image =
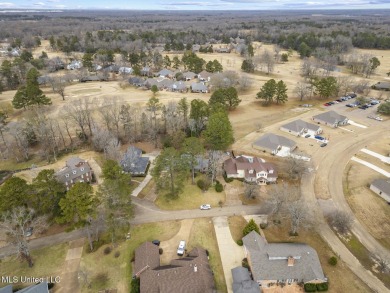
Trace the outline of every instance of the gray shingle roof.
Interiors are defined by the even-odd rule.
[[[283,128],[296,132],[300,132],[304,129],[306,129],[314,131],[319,131],[317,130],[321,127],[319,126],[314,124],[308,123],[300,119],[296,120],[295,120],[282,126]]]
[[[388,179],[376,179],[370,184],[374,186],[384,193],[390,195],[390,180]]]
[[[0,293],[13,293],[12,285],[8,285],[2,288],[0,288]]]
[[[241,267],[237,267],[231,270],[233,278],[233,292],[236,293],[258,293],[260,292],[260,288],[258,283],[252,280],[249,272],[247,268]]]
[[[64,183],[68,181],[73,180],[92,171],[92,170],[88,162],[77,157],[70,157],[66,162],[66,166],[57,172],[56,175],[58,181]]]
[[[15,292],[20,293],[49,293],[48,286],[47,282],[44,282],[34,285],[28,287],[18,291]],[[0,293],[4,293],[1,290],[0,288]],[[7,292],[6,290],[5,292]]]
[[[171,70],[167,69],[162,69],[159,73],[158,71],[158,75],[161,76],[165,76],[172,75],[173,73]]]
[[[270,280],[278,280],[297,279],[300,281],[307,282],[315,280],[319,280],[326,281],[318,256],[315,250],[308,245],[299,243],[267,243],[265,239],[257,233],[253,231],[243,238],[244,247],[250,252],[251,266],[251,270],[255,281]],[[294,258],[292,267],[288,265],[288,258]]]
[[[127,172],[133,175],[141,175],[145,174],[147,167],[149,163],[149,157],[142,157],[142,150],[133,146],[130,146],[126,152],[125,152],[121,161],[120,160],[120,164],[125,172]]]
[[[202,83],[192,83],[191,86],[192,91],[208,91],[208,90],[207,86]]]
[[[296,147],[296,143],[294,141],[287,138],[283,136],[276,135],[271,133],[267,133],[253,143],[253,145],[257,146],[271,150],[275,150],[280,146],[284,146],[288,147],[292,149]]]
[[[335,124],[349,119],[345,116],[341,115],[334,111],[329,111],[324,113],[323,113],[313,116],[313,119],[321,120],[322,121],[331,124]]]

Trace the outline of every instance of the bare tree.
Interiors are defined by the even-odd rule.
[[[264,127],[262,123],[263,122],[258,121],[256,123],[255,121],[254,127],[255,125],[256,132],[260,132],[262,131]]]
[[[289,177],[290,178],[294,180],[300,180],[306,170],[306,166],[304,161],[290,156],[286,161],[285,171],[286,173]]]
[[[339,233],[343,234],[347,233],[350,229],[353,222],[353,219],[350,214],[346,212],[341,210],[339,210],[332,212],[329,216],[329,221],[331,226],[335,228],[336,228]]]
[[[297,235],[298,231],[301,226],[308,226],[309,224],[309,216],[308,209],[305,203],[302,199],[300,199],[289,203],[288,207],[287,208],[288,210],[291,223],[291,229],[290,234],[293,235]]]
[[[209,151],[208,152],[208,157],[209,161],[208,172],[210,178],[211,184],[213,184],[216,178],[221,171],[221,167],[222,161],[221,163],[222,156],[222,152],[220,151],[215,150],[211,150]]]
[[[268,50],[264,50],[263,54],[262,55],[255,58],[255,63],[260,63],[260,64],[265,66],[268,74],[272,73],[274,71],[275,63],[275,59],[272,53]]]
[[[244,194],[247,199],[255,199],[260,194],[259,187],[257,184],[253,184],[245,183],[245,187]]]
[[[271,209],[271,214],[277,217],[285,214],[288,203],[299,199],[300,195],[299,188],[294,185],[290,185],[285,182],[281,182],[283,183],[271,185],[268,192],[267,204]]]
[[[88,136],[86,130],[89,129],[89,135],[92,136],[92,126],[93,122],[92,113],[92,109],[91,105],[94,103],[88,98],[83,98],[81,99],[77,99],[65,106],[63,108],[67,117],[68,117],[75,122],[78,127],[79,125],[81,131],[80,135],[83,140],[87,140]]]
[[[47,227],[47,220],[46,216],[36,216],[34,210],[30,208],[28,208],[21,206],[23,207],[17,207],[13,209],[2,214],[0,219],[0,229],[4,231],[7,236],[6,241],[11,244],[15,247],[20,258],[28,262],[29,267],[33,267],[33,261],[30,252],[29,245],[27,239],[27,229],[31,227],[33,228],[34,233],[38,234],[44,231]]]
[[[311,92],[310,85],[306,83],[304,83],[298,82],[294,90],[294,92],[300,100],[301,101],[302,101],[310,96]]]

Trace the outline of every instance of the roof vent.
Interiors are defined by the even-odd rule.
[[[294,266],[294,262],[295,262],[294,258],[290,256],[289,258],[288,256],[288,265],[289,267]]]
[[[197,265],[195,263],[194,268],[194,272],[197,272]]]

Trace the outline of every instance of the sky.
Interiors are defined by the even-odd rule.
[[[0,9],[107,9],[140,10],[279,10],[322,9],[390,9],[390,0],[330,0],[326,1],[316,0],[117,0],[113,1],[101,0],[0,0]]]

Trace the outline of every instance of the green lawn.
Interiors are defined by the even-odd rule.
[[[131,229],[131,239],[119,243],[118,246],[114,248],[110,254],[106,255],[103,252],[106,247],[111,245],[104,245],[95,252],[91,253],[86,253],[86,250],[84,250],[80,265],[83,268],[87,270],[90,281],[93,281],[91,288],[83,287],[81,292],[97,292],[104,289],[111,288],[117,288],[119,292],[129,292],[129,285],[132,275],[132,269],[130,261],[136,248],[142,243],[146,241],[151,241],[155,239],[162,241],[172,238],[180,230],[180,222],[171,221],[169,222],[165,222],[146,224],[133,226]],[[102,275],[107,275],[107,281],[105,282],[101,280]],[[115,257],[116,252],[120,253],[119,257]],[[98,283],[94,281],[99,279]]]
[[[34,262],[34,266],[30,269],[26,261],[21,262],[16,256],[11,256],[4,259],[0,261],[0,269],[1,275],[8,276],[18,276],[16,277],[24,276],[43,277],[52,276],[54,277],[59,275],[62,270],[69,244],[65,243],[31,251],[31,254]]]
[[[196,219],[193,224],[189,240],[188,251],[195,247],[199,246],[204,248],[208,250],[209,254],[209,262],[214,274],[214,278],[216,286],[217,292],[227,292],[226,284],[221,260],[217,241],[213,224],[210,218],[203,218],[201,219]]]
[[[220,200],[223,204],[225,201],[225,195],[224,191],[218,194],[213,187],[210,187],[208,191],[202,192],[196,185],[192,185],[190,180],[188,180],[185,185],[183,191],[179,196],[178,199],[172,200],[169,199],[161,193],[158,197],[155,203],[159,208],[166,210],[175,210],[196,209],[203,204],[209,204],[213,207],[218,207]],[[197,176],[196,179],[197,180],[204,177],[201,176]]]

